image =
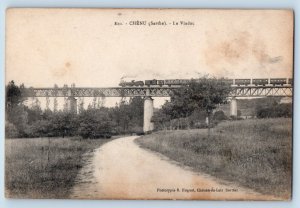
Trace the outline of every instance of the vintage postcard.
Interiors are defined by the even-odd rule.
[[[5,159],[5,197],[10,198],[110,199],[221,200],[292,200],[292,195],[293,57],[294,14],[292,10],[189,9],[75,9],[11,8],[6,11],[6,70]]]

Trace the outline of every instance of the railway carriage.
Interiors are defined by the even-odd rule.
[[[188,79],[173,79],[171,80],[165,80],[165,85],[170,85],[168,86],[175,85],[185,85],[190,83],[192,81]]]
[[[162,86],[163,86],[165,81],[163,80],[157,80],[157,85]]]
[[[270,80],[270,84],[275,85],[282,85],[287,84],[287,79],[283,78],[271,78]]]
[[[179,81],[180,85],[185,85],[190,83],[191,81],[188,79],[180,79]]]
[[[267,80],[269,79],[252,79],[252,84],[256,86],[263,86],[267,85],[269,81]]]
[[[235,79],[235,85],[239,85],[237,86],[244,85],[250,85],[251,81],[250,79]]]
[[[177,82],[177,80],[171,79],[173,80],[165,80],[165,85],[170,85],[168,86],[175,85]]]
[[[149,86],[152,85],[157,85],[157,80],[155,79],[151,80],[145,80],[145,85]]]
[[[220,83],[222,84],[229,85],[233,85],[233,79],[220,79]]]
[[[252,84],[256,86],[264,86],[269,84],[274,86],[278,86],[288,84],[293,85],[293,79],[291,78],[287,79],[283,78],[260,79],[252,79],[252,83],[250,79],[230,79],[222,78],[216,80],[217,83],[229,85],[246,86]],[[154,80],[137,81],[134,80],[130,81],[123,81],[118,85],[124,87],[129,86],[127,87],[140,86],[149,86],[147,87],[154,86],[158,86],[162,87],[164,85],[172,86],[173,85],[187,85],[194,81],[195,82],[201,82],[201,79],[174,79],[160,80],[152,79]]]

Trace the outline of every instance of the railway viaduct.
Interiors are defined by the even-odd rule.
[[[158,97],[169,97],[173,90],[180,86],[157,86],[149,87],[145,86],[141,87],[118,87],[96,88],[86,88],[76,87],[73,84],[72,87],[65,87],[67,86],[61,88],[57,87],[53,88],[29,88],[25,89],[25,96],[30,97],[62,97],[67,98],[68,110],[75,113],[77,112],[77,98],[84,97],[144,97],[144,120],[143,129],[145,133],[154,129],[153,122],[152,124],[151,120],[153,113],[153,98]],[[293,85],[267,85],[263,86],[245,85],[231,85],[231,91],[229,95],[230,103],[230,116],[237,116],[237,101],[239,98],[256,97],[292,97],[293,91]]]

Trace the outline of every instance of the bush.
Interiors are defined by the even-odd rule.
[[[188,118],[178,118],[176,119],[172,119],[170,122],[170,126],[171,124],[172,129],[186,129],[190,127],[191,127],[191,120]]]
[[[19,133],[17,129],[14,124],[11,123],[7,121],[5,123],[5,136],[8,138],[14,138],[18,137]]]
[[[204,122],[195,122],[193,126],[194,128],[199,129],[207,128],[208,127],[206,123]]]
[[[273,104],[273,106],[269,107],[257,107],[256,112],[257,117],[260,118],[268,118],[285,117],[292,117],[292,104],[290,103],[283,103],[281,104]]]
[[[226,120],[228,119],[224,112],[221,110],[217,111],[216,111],[213,116],[213,120],[217,121],[221,121]]]
[[[138,135],[142,135],[144,132],[143,131],[143,127],[138,126],[134,126],[132,127],[131,128],[131,132],[129,133],[134,133]]]
[[[111,137],[112,127],[113,126],[111,121],[107,112],[104,112],[100,110],[94,109],[88,109],[81,114],[79,118],[80,122],[78,130],[78,134],[84,138],[109,138]]]

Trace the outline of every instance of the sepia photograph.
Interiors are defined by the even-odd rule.
[[[290,201],[292,197],[293,116],[294,32],[294,14],[292,10],[284,9],[106,9],[57,8],[8,8],[6,12],[5,47],[5,197],[16,199],[66,199],[203,200],[260,201]]]

